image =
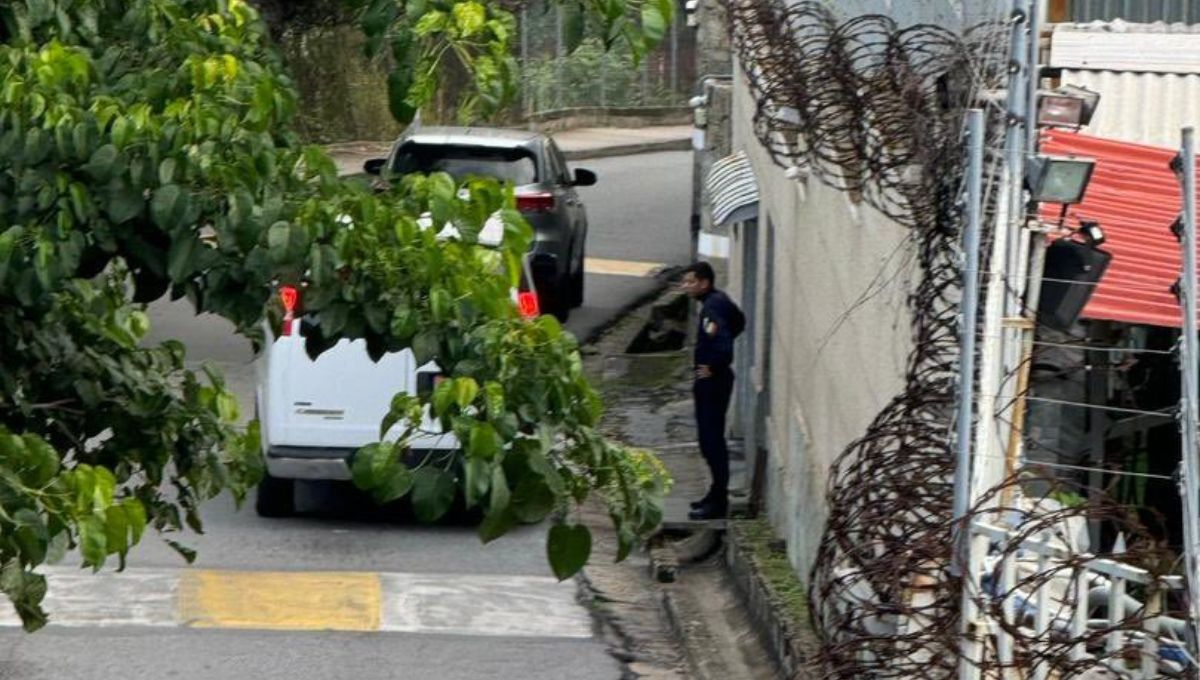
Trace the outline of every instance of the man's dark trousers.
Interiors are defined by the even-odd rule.
[[[712,485],[704,500],[722,510],[727,507],[727,499],[729,480],[729,454],[725,437],[726,413],[731,399],[734,377],[732,369],[713,367],[711,377],[695,379],[693,387],[695,410],[700,448],[712,476]]]

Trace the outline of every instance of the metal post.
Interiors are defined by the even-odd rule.
[[[1025,32],[1027,15],[1027,0],[1013,0],[1011,50],[1012,64],[1008,86],[1005,161],[999,184],[999,197],[989,269],[992,273],[987,289],[984,313],[983,344],[981,355],[977,424],[975,430],[975,459],[979,463],[972,468],[972,495],[977,498],[1002,480],[1004,455],[1000,455],[1000,446],[1006,439],[997,429],[996,409],[999,396],[1006,405],[1015,397],[1015,385],[1002,380],[1003,370],[1015,368],[1019,360],[1017,340],[1004,322],[1006,314],[1012,317],[1019,314],[1019,296],[1022,291],[1010,292],[1008,279],[1021,270],[1020,259],[1021,248],[1017,236],[1023,221],[1024,111],[1027,100],[1024,76],[1028,54]],[[1012,281],[1015,287],[1020,287],[1020,281]]]
[[[1038,94],[1041,79],[1040,74],[1040,34],[1042,29],[1043,11],[1046,0],[1031,0],[1030,15],[1028,77],[1028,98],[1026,109],[1028,119],[1026,125],[1026,147],[1031,154],[1036,147],[1038,130],[1037,124]]]
[[[956,463],[954,485],[954,569],[959,575],[972,569],[970,533],[969,527],[958,524],[965,520],[970,503],[971,455],[971,435],[973,415],[976,331],[980,282],[980,266],[982,195],[982,171],[985,133],[983,111],[971,108],[966,115],[968,143],[966,222],[963,241],[962,297],[959,336],[959,360],[956,429]],[[970,678],[978,671],[973,662],[977,645],[973,631],[973,595],[970,591],[971,574],[965,576],[960,624],[960,640],[963,645],[960,678]]]
[[[1181,153],[1184,235],[1182,240],[1184,272],[1181,288],[1183,300],[1183,335],[1181,344],[1182,404],[1182,468],[1181,491],[1183,498],[1187,574],[1193,627],[1200,627],[1200,487],[1200,444],[1198,440],[1200,423],[1200,356],[1197,350],[1197,246],[1194,130],[1190,127],[1183,128]]]
[[[970,109],[966,116],[968,143],[966,223],[963,241],[962,297],[959,336],[959,360],[956,426],[956,460],[953,508],[956,530],[961,530],[957,523],[966,516],[970,502],[971,434],[973,422],[976,332],[980,283],[980,266],[982,195],[982,169],[985,133],[983,112],[979,109]],[[961,567],[965,541],[956,538],[956,560]]]

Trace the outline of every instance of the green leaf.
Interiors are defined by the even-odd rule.
[[[174,239],[171,244],[168,254],[167,272],[172,282],[177,284],[181,283],[194,273],[198,252],[201,247],[199,239],[189,233]]]
[[[454,21],[459,31],[460,37],[467,38],[472,36],[483,28],[486,20],[486,10],[480,3],[472,1],[456,3],[453,8]]]
[[[197,555],[196,551],[173,540],[165,539],[166,544],[184,558],[188,564],[192,564],[195,560]]]
[[[140,215],[145,205],[145,199],[142,192],[130,186],[122,180],[109,184],[108,199],[105,209],[112,221],[117,224],[122,224]]]
[[[507,533],[518,521],[511,512],[506,510],[496,513],[490,513],[485,516],[478,528],[477,532],[482,542],[486,544]]]
[[[426,329],[417,334],[413,339],[411,348],[414,355],[415,362],[418,367],[423,366],[437,359],[439,352],[439,336],[436,329]]]
[[[491,472],[489,463],[483,459],[471,457],[464,462],[464,490],[467,507],[475,507],[487,493],[490,482]]]
[[[510,500],[510,506],[518,519],[525,523],[533,523],[540,522],[553,512],[557,504],[557,497],[554,492],[544,478],[538,475],[526,475],[519,480]]]
[[[433,10],[422,15],[413,28],[414,35],[423,37],[444,30],[447,24],[448,17],[445,12],[438,10]]]
[[[87,164],[83,166],[83,171],[98,183],[105,183],[119,171],[116,171],[119,153],[115,146],[111,144],[107,144],[98,148],[91,156]]]
[[[119,506],[110,506],[105,513],[105,527],[106,547],[108,554],[125,554],[129,546],[129,529],[128,518],[123,508]]]
[[[491,490],[488,512],[488,515],[499,514],[507,510],[510,504],[511,496],[505,472],[503,466],[497,465],[492,469],[492,477],[490,486]]]
[[[216,396],[215,403],[218,416],[221,420],[227,423],[237,422],[239,416],[239,405],[236,396],[229,392],[225,391],[221,391]]]
[[[270,261],[278,265],[298,265],[303,262],[309,247],[309,233],[302,225],[277,220],[268,230],[268,245]]]
[[[410,101],[410,92],[413,82],[411,73],[407,69],[398,68],[391,71],[387,78],[387,89],[389,110],[395,120],[404,125],[410,124],[415,117],[417,109]]]
[[[373,443],[361,448],[355,453],[351,466],[352,480],[359,489],[370,490],[385,482],[391,470],[396,464],[396,458],[394,449],[389,443]]]
[[[477,422],[472,426],[468,447],[468,455],[473,458],[489,460],[498,455],[503,446],[503,441],[494,426],[487,422]]]
[[[461,409],[465,409],[473,403],[479,391],[479,387],[477,383],[473,378],[467,377],[460,377],[453,380],[453,386],[454,400]]]
[[[375,488],[372,493],[378,503],[387,503],[403,497],[412,489],[414,481],[413,472],[406,466],[397,464],[383,483]]]
[[[174,158],[168,157],[163,160],[159,165],[159,182],[164,185],[169,184],[174,181],[177,166],[177,162]]]
[[[186,211],[186,197],[184,191],[177,185],[169,184],[160,187],[154,191],[151,201],[151,216],[155,223],[165,231],[172,231],[185,225],[179,224]]]
[[[147,524],[147,515],[144,507],[139,500],[130,498],[123,501],[119,507],[124,511],[131,535],[130,545],[135,545],[139,542],[143,534]]]
[[[29,486],[39,489],[49,483],[60,470],[60,458],[56,450],[41,438],[30,434],[22,436],[27,463],[23,468],[22,478]]]
[[[590,556],[592,542],[590,532],[586,526],[560,524],[554,526],[549,530],[547,540],[547,554],[552,571],[560,581],[567,579],[579,572],[586,564]]]
[[[422,522],[433,522],[441,518],[451,507],[455,494],[456,483],[452,473],[431,467],[422,467],[413,473],[412,499],[415,516]]]
[[[108,552],[107,545],[107,528],[105,522],[99,516],[91,515],[80,520],[78,525],[79,543],[79,548],[84,560],[85,565],[98,569],[104,564]]]
[[[430,306],[431,314],[434,322],[441,323],[447,321],[450,317],[453,300],[449,292],[443,288],[438,287],[431,290],[429,294]]]
[[[434,414],[438,416],[448,415],[450,406],[455,403],[455,398],[454,381],[448,380],[440,383],[435,387],[431,402]]]

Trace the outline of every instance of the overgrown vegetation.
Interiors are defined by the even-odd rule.
[[[25,0],[0,6],[0,473],[0,588],[14,603],[27,629],[42,627],[45,581],[36,569],[78,545],[84,564],[97,570],[114,556],[120,564],[148,527],[167,533],[200,529],[198,505],[227,489],[239,500],[262,473],[257,423],[238,431],[238,404],[216,373],[197,374],[184,368],[185,347],[175,341],[147,348],[145,304],[167,295],[229,320],[243,336],[261,344],[263,323],[279,324],[278,285],[303,286],[306,311],[316,315],[321,333],[306,336],[312,356],[343,338],[363,339],[372,357],[411,348],[420,363],[435,360],[449,377],[427,400],[399,393],[379,433],[398,427],[400,438],[365,448],[353,460],[354,481],[384,502],[410,493],[419,516],[434,520],[447,511],[457,490],[484,512],[479,536],[491,541],[516,523],[566,516],[554,511],[598,493],[607,504],[625,555],[660,519],[665,476],[657,461],[604,440],[595,429],[601,404],[582,372],[577,344],[552,318],[524,321],[508,298],[532,234],[515,207],[511,189],[483,179],[457,183],[445,174],[407,177],[381,193],[339,179],[322,149],[300,145],[293,129],[297,97],[258,13],[243,0]],[[500,5],[440,0],[377,0],[366,4],[362,22],[372,48],[392,51],[391,110],[403,122],[434,95],[441,60],[456,59],[477,86],[460,104],[472,112],[506,104],[514,75],[505,60],[512,16]],[[607,22],[610,37],[646,47],[662,36],[672,3],[587,0],[584,6]],[[465,445],[462,465],[406,467],[399,456],[425,407]],[[562,579],[581,568],[590,554],[590,536],[582,526],[560,523],[550,530],[547,550],[551,568]],[[505,236],[496,264],[475,240],[488,219],[500,219]],[[456,227],[460,237],[444,241],[421,226],[422,218]],[[172,542],[188,560],[195,554]]]

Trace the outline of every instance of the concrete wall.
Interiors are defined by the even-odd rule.
[[[900,390],[905,359],[910,349],[909,319],[904,300],[913,274],[905,268],[907,231],[865,204],[855,203],[848,194],[825,187],[816,180],[800,181],[787,178],[755,140],[751,126],[752,103],[739,75],[734,86],[733,147],[747,150],[757,176],[761,198],[757,242],[757,309],[746,310],[762,341],[754,351],[755,368],[748,377],[762,394],[767,415],[761,444],[768,449],[766,498],[770,520],[788,546],[790,560],[804,578],[814,557],[825,521],[825,492],[830,463],[850,442],[862,435],[877,412]],[[735,235],[731,259],[730,288],[736,299],[744,300],[742,267],[746,224]],[[880,272],[893,281],[882,292],[864,301],[859,299]]]

